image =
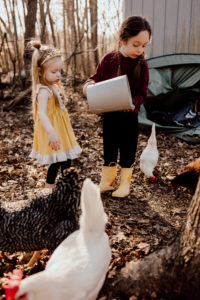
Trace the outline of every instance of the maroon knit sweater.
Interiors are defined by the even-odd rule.
[[[137,113],[139,112],[141,104],[145,101],[147,94],[148,85],[149,79],[149,72],[147,62],[145,61],[140,62],[141,64],[141,78],[135,82],[133,76],[133,70],[135,66],[138,62],[138,59],[133,59],[128,57],[124,57],[121,53],[116,51],[113,51],[106,54],[102,59],[97,68],[96,73],[89,78],[89,80],[94,80],[95,82],[99,82],[116,77],[117,76],[123,75],[127,74],[129,82],[131,91],[133,104],[136,106],[134,112]],[[120,74],[119,71],[119,64],[120,66]]]

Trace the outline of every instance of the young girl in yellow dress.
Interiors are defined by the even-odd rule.
[[[32,82],[33,106],[34,128],[34,135],[33,148],[30,157],[35,158],[40,165],[50,164],[47,172],[46,185],[47,188],[53,188],[60,167],[62,171],[71,166],[71,159],[76,159],[81,152],[81,149],[76,140],[70,121],[67,110],[65,108],[63,101],[64,97],[63,90],[60,84],[61,75],[61,71],[63,64],[60,51],[43,45],[39,42],[35,41],[31,43],[34,50],[32,58]]]

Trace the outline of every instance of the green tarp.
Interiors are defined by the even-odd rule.
[[[164,123],[155,118],[156,114],[162,116],[171,116],[176,114],[174,112],[188,104],[190,104],[199,99],[199,109],[200,107],[200,54],[173,54],[152,58],[147,60],[149,68],[150,76],[147,101],[141,108],[139,115],[139,122],[141,127],[151,126],[154,121],[156,124],[157,128],[176,135],[178,137],[188,142],[195,143],[200,143],[200,108],[199,111],[199,126],[197,121],[195,126],[184,126],[186,125],[176,126],[180,123],[168,123],[166,117]]]

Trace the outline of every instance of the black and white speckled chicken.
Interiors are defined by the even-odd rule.
[[[111,258],[111,250],[108,236],[105,231],[105,227],[107,220],[107,216],[104,209],[100,194],[100,190],[98,186],[93,183],[90,179],[86,179],[83,184],[81,196],[81,205],[80,228],[67,237],[54,251],[46,265],[45,270],[32,275],[22,280],[22,273],[16,270],[10,275],[10,279],[4,286],[6,294],[9,296],[9,299],[18,300],[22,299],[27,300],[93,300],[97,299],[100,290],[104,282]]]
[[[171,181],[171,187],[172,189],[178,187],[176,186],[181,186],[185,187],[192,192],[194,192],[195,191],[198,180],[198,178],[200,175],[200,158],[198,158],[185,166]]]
[[[56,186],[50,195],[37,197],[30,202],[30,204],[20,210],[14,211],[8,211],[0,205],[0,251],[12,252],[19,251],[30,251],[44,249],[54,250],[68,235],[75,231],[78,227],[80,195],[81,191],[77,173],[73,169],[65,176],[60,178]]]

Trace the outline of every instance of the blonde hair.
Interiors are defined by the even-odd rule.
[[[40,41],[39,41],[34,40],[30,41],[28,46],[32,49],[33,49],[32,60],[31,68],[32,84],[32,96],[33,112],[34,110],[36,94],[36,86],[41,83],[41,79],[42,75],[40,75],[44,73],[45,66],[44,64],[51,59],[55,57],[61,57],[61,52],[46,45],[42,45]],[[63,87],[59,84],[59,88],[60,87],[62,92],[64,91]],[[42,79],[45,84],[45,78],[42,78]]]

